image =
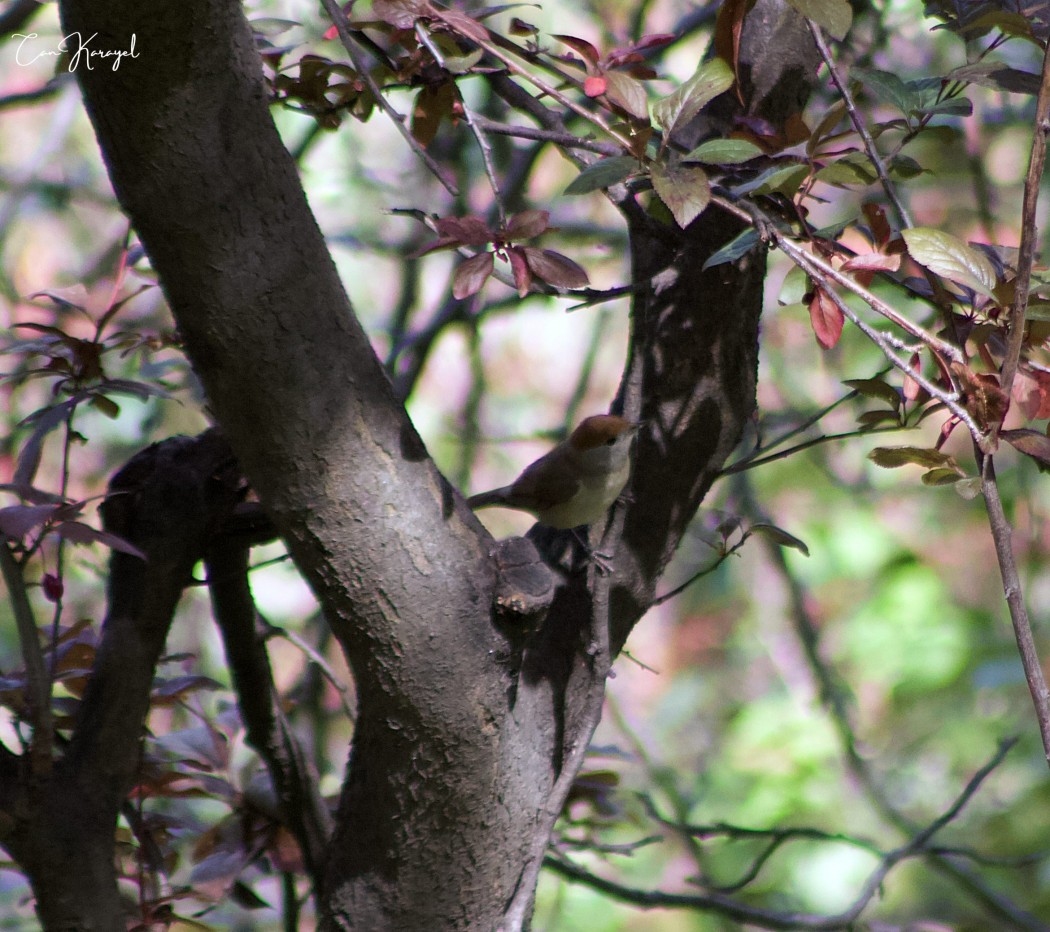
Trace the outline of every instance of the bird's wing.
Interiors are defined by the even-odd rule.
[[[512,504],[518,502],[530,510],[542,511],[568,501],[576,494],[580,487],[580,481],[566,474],[565,469],[553,468],[549,454],[532,463],[511,486],[509,499]]]

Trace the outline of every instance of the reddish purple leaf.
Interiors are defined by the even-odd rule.
[[[586,61],[593,67],[597,65],[600,55],[597,49],[591,43],[573,36],[563,35],[553,35],[552,38],[556,39],[569,46],[573,49]]]
[[[443,249],[459,246],[461,241],[456,237],[440,237],[439,239],[425,245],[409,254],[409,258],[415,259]]]
[[[58,504],[46,504],[44,505],[20,505],[10,506],[0,509],[0,533],[14,540],[21,540],[26,534],[50,520],[62,505]]]
[[[812,327],[818,342],[823,349],[830,349],[836,345],[841,335],[845,318],[841,310],[823,288],[817,288],[813,298],[810,302],[809,307]]]
[[[1017,401],[1026,417],[1030,419],[1042,419],[1050,417],[1050,373],[1020,365],[1017,370],[1011,389],[1011,396]]]
[[[549,230],[550,211],[533,209],[520,212],[512,217],[507,227],[504,239],[508,242],[529,239],[540,235]]]
[[[900,254],[887,255],[882,253],[872,252],[851,257],[842,266],[843,271],[863,270],[878,271],[897,271],[900,267],[902,259]]]
[[[55,526],[55,532],[71,542],[84,544],[101,543],[115,550],[146,560],[146,555],[141,550],[122,538],[109,532],[98,530],[80,522],[66,521]]]
[[[486,42],[489,37],[488,30],[481,23],[464,13],[453,10],[432,9],[430,13],[455,32],[472,40],[479,43]]]
[[[536,277],[557,288],[568,289],[585,287],[590,283],[586,272],[582,267],[558,252],[551,250],[542,250],[530,247],[523,247],[524,254],[530,268]]]
[[[925,394],[925,390],[911,375],[905,377],[903,384],[903,394],[906,400],[913,402],[919,399]],[[909,369],[914,372],[921,373],[921,355],[917,352],[912,355],[909,361]]]
[[[1028,429],[1002,430],[999,436],[1019,451],[1031,457],[1044,465],[1050,466],[1050,438],[1038,431]]]
[[[453,280],[453,296],[458,299],[463,299],[477,293],[491,274],[494,266],[494,255],[490,252],[482,252],[466,260],[457,267]]]
[[[495,240],[495,236],[483,219],[474,215],[469,215],[461,217],[438,218],[435,222],[435,227],[441,238],[451,238],[463,245],[480,246],[485,245]]]
[[[516,288],[520,297],[524,297],[530,290],[532,279],[532,274],[522,248],[518,247],[511,247],[506,250],[507,259],[512,269]]]

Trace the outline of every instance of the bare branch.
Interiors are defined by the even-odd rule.
[[[1010,397],[1010,392],[1017,369],[1023,342],[1029,289],[1037,242],[1036,214],[1040,188],[1046,157],[1046,140],[1050,127],[1050,42],[1044,54],[1039,93],[1037,100],[1032,146],[1024,188],[1021,235],[1017,272],[1014,284],[1015,292],[1009,323],[1007,346],[1001,371],[1001,387],[1006,397]]]
[[[1035,645],[1022,586],[1013,552],[1012,531],[1004,511],[998,488],[992,455],[982,455],[978,449],[977,454],[981,469],[981,485],[1007,603],[1019,652],[1035,710],[1046,759],[1050,766],[1050,694]]]

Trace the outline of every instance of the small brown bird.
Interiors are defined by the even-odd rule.
[[[602,518],[623,490],[630,473],[629,451],[632,439],[639,426],[615,415],[596,415],[584,419],[567,439],[527,467],[513,484],[469,497],[468,504],[473,508],[499,506],[530,512],[542,524],[555,529],[566,529],[594,523]]]

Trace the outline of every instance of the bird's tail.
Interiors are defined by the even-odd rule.
[[[475,509],[494,506],[506,506],[507,502],[507,497],[510,491],[510,487],[502,487],[486,492],[477,494],[472,496],[467,499],[467,503],[470,508]]]

